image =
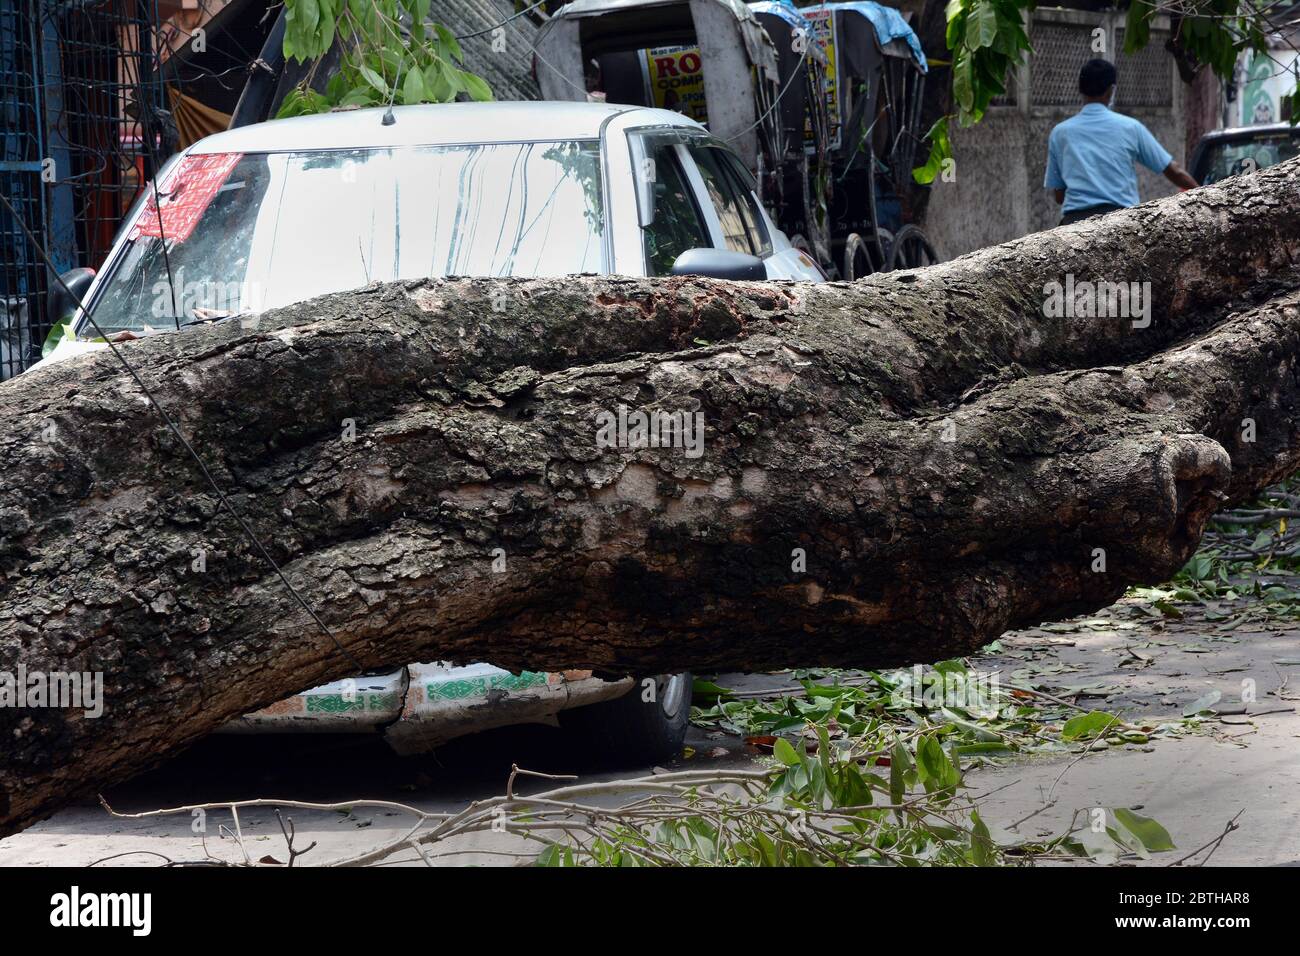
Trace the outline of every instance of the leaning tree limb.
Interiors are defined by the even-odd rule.
[[[999,246],[929,269],[824,286],[675,279],[447,280],[377,286],[264,314],[255,329],[232,322],[131,343],[123,350],[352,660],[376,669],[419,659],[486,660],[511,668],[592,668],[607,674],[812,664],[882,666],[970,652],[1006,629],[1107,605],[1131,583],[1163,580],[1190,556],[1209,515],[1296,468],[1300,353],[1300,164],[1293,164]],[[0,835],[24,827],[65,803],[150,765],[240,714],[354,670],[263,563],[133,383],[106,353],[39,368],[0,387],[0,563],[0,670],[103,672],[104,715],[54,708],[0,708]],[[1045,284],[1068,280],[1149,283],[1150,319],[1044,317]],[[705,440],[698,458],[679,448],[601,447],[599,426],[620,409],[701,414]]]

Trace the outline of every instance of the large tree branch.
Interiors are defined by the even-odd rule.
[[[1293,162],[1240,180],[995,247],[928,270],[823,286],[593,278],[409,283],[332,296],[265,315],[255,330],[232,323],[134,342],[123,350],[307,600],[361,665],[380,668],[418,659],[488,660],[509,668],[593,668],[609,674],[821,664],[879,666],[968,652],[1010,627],[1106,605],[1133,582],[1162,580],[1188,558],[1210,513],[1296,467],[1300,166]],[[147,766],[233,717],[354,669],[271,573],[128,376],[104,353],[38,369],[0,387],[5,469],[0,478],[0,670],[103,671],[107,690],[103,717],[62,709],[0,709],[0,834],[24,826],[71,799]],[[1150,318],[1044,318],[1044,287],[1072,279],[1149,283]],[[598,425],[620,409],[701,414],[704,449],[600,447]]]

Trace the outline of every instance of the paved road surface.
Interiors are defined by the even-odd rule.
[[[1083,705],[1134,716],[1179,717],[1185,705],[1213,688],[1222,691],[1224,716],[1203,734],[1074,759],[1041,759],[973,772],[968,779],[977,790],[995,791],[982,815],[994,825],[1019,824],[1023,836],[1052,835],[1066,827],[1074,810],[1098,806],[1137,806],[1169,829],[1182,854],[1210,842],[1241,809],[1240,826],[1213,855],[1212,864],[1300,865],[1300,722],[1292,698],[1300,698],[1300,629],[1266,625],[1227,630],[1215,608],[1178,619],[1153,619],[1125,602],[1089,618],[1003,637],[1001,654],[974,660],[975,667],[1004,673],[1024,670],[1064,692],[1084,689]],[[649,773],[650,767],[597,768],[584,757],[581,741],[559,729],[519,726],[460,740],[427,757],[399,758],[368,737],[211,738],[165,766],[106,794],[115,809],[137,811],[202,802],[270,797],[334,803],[364,797],[400,802],[428,811],[452,811],[503,792],[511,765],[602,780]],[[82,865],[111,856],[113,865],[154,865],[162,860],[203,860],[205,848],[186,817],[116,820],[95,804],[69,808],[23,834],[0,841],[0,865]],[[389,809],[357,810],[351,813],[292,811],[301,847],[315,840],[319,844],[303,862],[323,862],[364,851],[404,832],[410,818]],[[527,847],[508,834],[483,833],[456,844],[446,863],[519,863]],[[710,736],[693,727],[688,742],[695,754],[674,767],[751,765],[756,758],[737,738]],[[284,860],[283,841],[272,813],[246,812],[239,821],[251,854]],[[718,681],[737,690],[788,685],[789,675],[723,675]],[[208,849],[226,860],[238,856],[234,841],[216,835],[225,814],[208,819]],[[1243,687],[1253,687],[1255,697],[1240,715]],[[413,851],[391,862],[419,865]]]

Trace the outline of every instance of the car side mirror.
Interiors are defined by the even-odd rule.
[[[755,256],[734,251],[709,248],[694,248],[683,252],[672,265],[670,273],[677,276],[694,275],[729,280],[753,281],[764,280],[768,277],[763,261]]]
[[[96,274],[93,268],[75,268],[62,273],[60,277],[61,281],[56,281],[49,290],[46,303],[46,317],[49,325],[53,327],[63,322],[77,309],[79,301],[83,300]]]

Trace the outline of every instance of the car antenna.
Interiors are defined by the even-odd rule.
[[[397,90],[397,76],[395,73],[392,92],[388,103],[386,111],[381,120],[382,126],[390,126],[394,125],[396,121],[393,108]]]

